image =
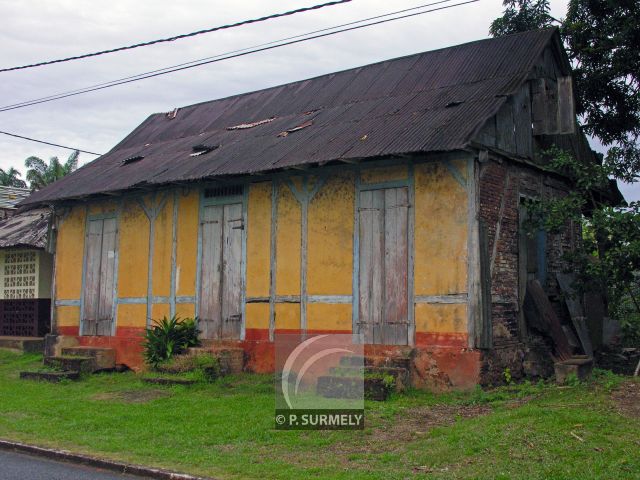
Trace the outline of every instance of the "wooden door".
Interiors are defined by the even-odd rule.
[[[202,338],[211,339],[239,339],[241,334],[242,320],[242,232],[243,226],[242,207],[241,203],[205,206],[201,223],[202,227],[202,249],[198,323]]]
[[[95,335],[108,336],[112,335],[115,276],[115,267],[117,236],[117,223],[115,218],[89,220],[86,241],[85,278],[83,297],[82,335]]]
[[[363,334],[365,343],[382,344],[408,344],[408,192],[406,187],[364,191],[360,193],[359,226],[359,333]]]

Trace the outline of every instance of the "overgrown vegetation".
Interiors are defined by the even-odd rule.
[[[273,376],[242,374],[188,387],[161,387],[144,384],[136,374],[98,374],[64,385],[19,380],[16,372],[37,366],[42,358],[0,352],[0,438],[56,447],[122,461],[149,465],[217,478],[282,478],[393,479],[417,478],[502,479],[637,478],[640,467],[640,419],[619,413],[614,398],[624,384],[640,390],[640,384],[599,370],[591,381],[561,388],[544,382],[513,385],[488,391],[459,392],[437,395],[414,390],[402,395],[394,394],[388,402],[366,402],[365,431],[275,431]]]
[[[145,334],[144,349],[144,356],[147,363],[154,368],[163,363],[184,352],[190,347],[194,347],[199,344],[196,320],[191,318],[181,319],[174,315],[171,319],[164,317],[160,320],[155,320],[152,326],[146,330]]]

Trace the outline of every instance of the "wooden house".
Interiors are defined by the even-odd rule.
[[[564,178],[545,169],[539,152],[550,144],[559,143],[583,161],[595,161],[584,136],[576,130],[570,67],[556,28],[454,46],[151,115],[108,153],[57,182],[33,194],[25,203],[55,207],[55,306],[51,329],[60,339],[116,349],[117,361],[135,367],[142,365],[140,337],[152,320],[166,316],[197,317],[202,335],[209,343],[242,346],[248,371],[270,371],[273,367],[273,336],[278,332],[333,332],[362,334],[368,355],[410,357],[415,385],[437,388],[465,388],[500,377],[507,366],[516,378],[538,359],[521,312],[526,280],[534,276],[553,291],[553,274],[562,269],[562,253],[578,242],[578,228],[570,225],[562,234],[529,238],[522,233],[523,200],[562,195],[571,188]]]

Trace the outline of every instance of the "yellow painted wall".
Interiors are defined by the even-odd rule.
[[[117,308],[117,327],[138,327],[142,328],[146,326],[146,304],[119,304]]]
[[[154,320],[159,320],[165,317],[170,318],[170,305],[167,303],[158,303],[152,305],[152,311],[151,318]],[[145,307],[146,309],[146,304]]]
[[[199,191],[196,189],[186,192],[180,192],[179,197],[178,226],[177,230],[176,285],[177,295],[182,296],[194,296],[196,286],[197,244],[199,224]]]
[[[288,186],[281,183],[279,188],[278,205],[278,231],[276,239],[277,245],[276,288],[277,295],[300,295],[300,263],[301,241],[301,207]]]
[[[307,305],[307,328],[311,330],[337,330],[352,331],[352,304],[331,304],[311,303]]]
[[[442,163],[428,162],[415,165],[415,204],[410,213],[415,215],[415,294],[419,296],[457,294],[467,291],[467,193]],[[331,175],[309,205],[308,222],[307,286],[309,295],[352,295],[354,204],[354,172],[346,170]],[[119,257],[118,292],[120,297],[146,297],[149,235],[149,222],[135,200],[125,200],[119,226]],[[269,295],[270,274],[271,182],[260,182],[250,185],[247,230],[247,297],[265,297]],[[285,182],[279,181],[276,288],[278,296],[300,295],[301,206]],[[58,234],[56,299],[77,299],[81,298],[82,260],[85,229],[85,206],[74,207],[61,225]],[[197,242],[199,224],[199,190],[195,188],[178,194],[177,253],[177,296],[196,296]],[[153,296],[170,296],[173,207],[172,193],[155,224],[155,249],[153,261]],[[415,308],[416,332],[466,332],[466,305],[438,304],[418,304]],[[308,303],[307,308],[307,328],[314,330],[351,330],[351,304],[326,304]],[[300,327],[300,304],[279,302],[276,306],[276,329],[296,329]],[[117,326],[145,326],[146,304],[118,305]],[[392,181],[407,177],[407,166],[364,169],[361,178],[364,183]],[[246,328],[269,328],[269,305],[265,303],[248,303],[246,307]],[[57,319],[60,326],[78,325],[79,307],[57,307]],[[176,313],[182,317],[194,316],[194,304],[176,304]],[[152,317],[156,319],[169,314],[169,305],[165,303],[152,306]],[[92,213],[113,211],[114,201],[89,205]],[[462,175],[466,177],[466,161],[452,162]],[[299,176],[294,183],[302,190]]]
[[[85,206],[76,206],[58,226],[57,238],[56,267],[56,299],[70,300],[79,299],[81,294],[85,231]]]
[[[169,193],[163,209],[159,213],[155,220],[154,233],[154,250],[152,276],[152,291],[154,296],[162,296],[166,297],[170,295],[171,266],[173,227],[173,195]],[[160,203],[162,196],[158,194],[155,202]],[[155,313],[153,318],[159,318]]]
[[[245,329],[269,329],[269,303],[252,303],[246,305],[246,316]]]
[[[133,199],[127,199],[124,203],[119,225],[118,276],[118,293],[120,297],[147,297],[147,282],[149,239],[149,222],[138,202]],[[143,313],[141,322],[143,326],[145,321]]]
[[[416,316],[416,331],[430,333],[462,333],[467,332],[467,304],[424,304],[417,304],[415,308]]]
[[[415,295],[442,295],[467,292],[467,193],[465,188],[459,184],[442,162],[430,162],[416,165],[415,172]],[[466,162],[452,162],[463,176],[466,176]]]
[[[181,304],[176,304],[176,315],[181,318],[195,318],[195,306],[193,303],[185,304],[179,303]]]
[[[352,291],[354,206],[355,189],[353,173],[346,173],[330,177],[311,202],[308,209],[307,290],[309,295],[350,295]]]
[[[248,218],[247,227],[247,270],[246,293],[247,297],[263,297],[269,295],[270,285],[270,257],[272,194],[272,182],[261,182],[251,185],[249,190],[247,214]]]

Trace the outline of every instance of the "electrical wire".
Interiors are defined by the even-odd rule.
[[[341,29],[287,41],[273,45],[265,44],[247,49],[231,52],[208,58],[153,71],[146,74],[142,74],[88,87],[81,89],[23,102],[16,104],[0,107],[0,112],[7,111],[79,95],[141,80],[155,77],[196,67],[273,49],[346,32],[407,18],[478,2],[481,0],[468,0],[462,2],[404,15]],[[450,0],[442,0],[429,5],[440,4]],[[332,30],[340,27],[331,27]]]
[[[4,72],[20,70],[49,65],[94,57],[158,44],[160,43],[171,42],[204,34],[270,20],[283,17],[346,3],[353,1],[351,0],[337,0],[308,7],[301,8],[284,12],[224,25],[169,37],[106,50],[69,57],[31,64],[0,69],[0,73]]]
[[[223,53],[186,62],[117,79],[85,87],[31,100],[8,105],[0,107],[0,111],[5,108],[26,105],[34,101],[41,100],[55,99],[55,97],[72,93],[83,92],[88,89],[114,84],[114,86],[120,82],[126,80],[134,79],[151,74],[166,71],[178,67],[195,64],[196,63],[250,50],[283,42],[290,40],[304,37],[315,34],[332,30],[373,20],[420,9],[440,4],[452,2],[454,0],[441,0],[429,3],[388,13],[362,19],[330,27],[323,28],[302,34],[295,35],[252,46],[230,51]]]
[[[1,134],[38,143],[39,143],[57,147],[70,150],[76,151],[93,155],[97,156],[101,156],[103,154],[96,153],[73,147],[66,146],[58,144],[36,139],[32,138],[3,131],[0,131],[0,135]]]

